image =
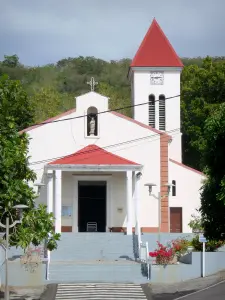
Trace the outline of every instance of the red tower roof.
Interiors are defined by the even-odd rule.
[[[56,165],[54,164],[65,165],[71,164],[78,165],[138,165],[137,163],[133,162],[122,157],[118,156],[103,149],[96,145],[89,145],[75,153],[56,160],[52,162],[49,163],[49,165]]]
[[[138,50],[131,64],[131,67],[183,67],[183,64],[178,56],[167,38],[164,33],[155,19],[154,19]]]

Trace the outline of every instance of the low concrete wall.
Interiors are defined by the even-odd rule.
[[[40,264],[37,269],[33,273],[29,271],[26,271],[22,265],[21,267],[20,261],[16,260],[18,261],[9,261],[8,265],[9,269],[8,277],[9,281],[9,286],[14,287],[18,286],[23,287],[28,287],[43,286],[45,283],[46,269],[46,265],[44,264]],[[5,278],[5,263],[1,268],[1,274],[0,272],[1,280],[1,284],[4,288]]]
[[[202,252],[193,252],[184,256],[180,259],[180,263],[176,265],[169,265],[165,266],[157,265],[151,265],[150,272],[150,281],[153,283],[172,283],[181,282],[187,280],[198,278],[202,276]],[[208,276],[216,273],[224,269],[225,269],[225,252],[206,252],[205,261],[205,275]]]

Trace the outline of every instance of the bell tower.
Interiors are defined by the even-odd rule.
[[[178,56],[156,20],[154,19],[139,48],[130,66],[129,73],[131,84],[133,111],[133,118],[138,121],[162,131],[166,131],[172,136],[173,140],[170,146],[170,157],[181,162],[181,155],[182,151],[181,147],[180,114],[180,77],[183,66],[182,62]],[[138,105],[142,103],[147,103],[144,105]]]

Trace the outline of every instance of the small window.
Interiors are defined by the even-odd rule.
[[[155,127],[155,97],[152,93],[150,96],[149,94],[149,126],[153,127],[154,129]]]
[[[172,180],[172,186],[173,184],[172,189],[172,196],[176,196],[176,181],[174,180]]]
[[[98,112],[96,108],[94,107],[89,107],[87,113],[87,136],[98,136]]]
[[[162,131],[166,130],[166,118],[165,101],[165,97],[164,95],[160,95],[159,98],[159,130],[164,130]]]

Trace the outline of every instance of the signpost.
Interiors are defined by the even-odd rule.
[[[199,237],[199,242],[203,243],[203,247],[202,258],[202,277],[205,277],[205,244],[207,241],[203,234],[200,234]]]

